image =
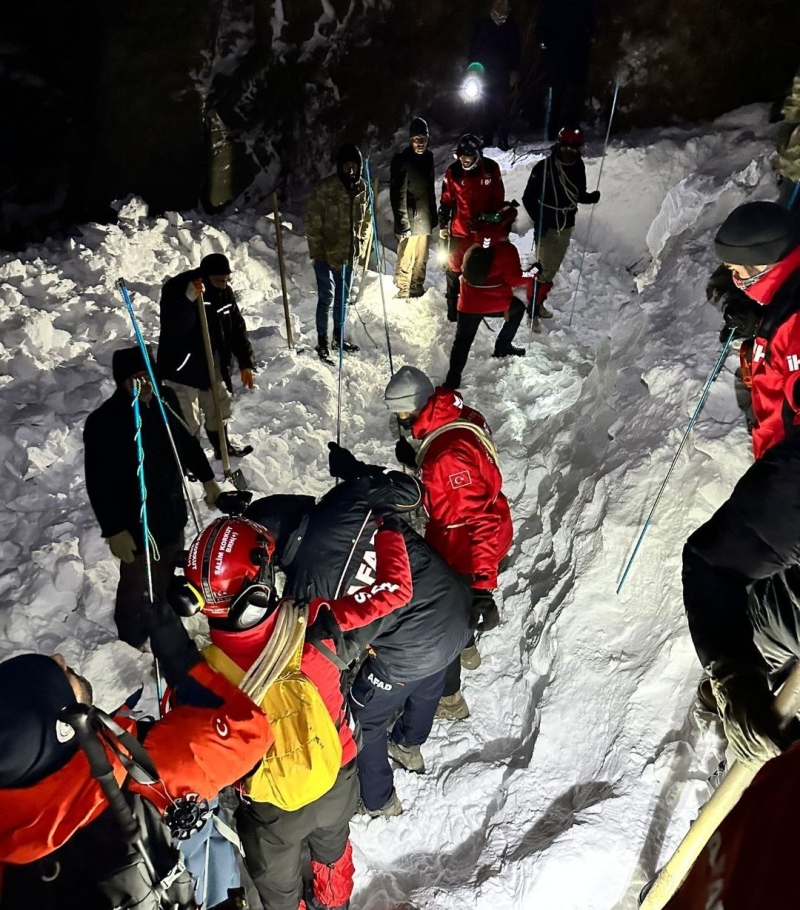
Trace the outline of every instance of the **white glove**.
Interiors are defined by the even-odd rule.
[[[204,498],[205,504],[211,508],[216,507],[216,502],[222,491],[218,483],[213,479],[203,483],[205,494]]]

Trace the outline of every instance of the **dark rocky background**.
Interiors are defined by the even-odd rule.
[[[85,0],[79,3],[28,0],[4,4],[0,17],[0,74],[5,120],[0,158],[0,245],[11,249],[67,228],[71,223],[113,218],[110,202],[134,192],[144,197],[154,212],[203,206],[211,210],[258,201],[274,189],[298,202],[311,183],[329,170],[332,148],[345,138],[371,148],[387,145],[415,112],[426,115],[441,135],[455,135],[470,124],[459,94],[474,21],[487,10],[485,0],[194,0]],[[708,119],[746,103],[775,100],[786,90],[799,63],[800,2],[792,0],[596,0],[598,21],[589,79],[586,123],[600,125],[617,76],[623,81],[615,130]],[[517,136],[541,125],[543,83],[535,34],[536,0],[512,0],[512,13],[521,24],[525,43],[521,83],[515,106]]]

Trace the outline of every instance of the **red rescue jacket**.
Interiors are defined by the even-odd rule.
[[[432,442],[425,454],[419,473],[424,489],[424,505],[429,518],[425,539],[455,572],[471,576],[473,588],[496,589],[499,564],[509,550],[514,533],[508,502],[502,492],[502,476],[494,460],[476,435],[468,429],[457,428],[442,434]],[[479,412],[466,406],[459,392],[439,387],[424,406],[412,428],[412,435],[420,441],[437,429],[456,420],[467,420],[490,432],[485,420]]]
[[[204,799],[212,799],[223,788],[247,774],[273,742],[266,715],[246,696],[205,663],[198,663],[189,673],[194,681],[223,700],[219,707],[177,706],[147,731],[144,743],[160,774],[160,784],[150,787],[128,779],[126,788],[150,800],[162,811],[177,797],[195,793]],[[0,881],[3,864],[27,864],[50,855],[110,807],[98,783],[91,775],[88,760],[82,751],[78,751],[63,768],[30,787],[0,790]],[[114,719],[125,729],[136,736],[137,722],[128,715],[118,715]],[[116,756],[107,749],[118,782],[122,783],[128,775]]]
[[[485,315],[502,313],[508,309],[515,287],[526,286],[528,301],[532,298],[534,278],[523,276],[519,255],[515,246],[506,238],[486,248],[482,248],[480,240],[468,250],[465,258],[488,253],[493,256],[485,283],[479,286],[468,282],[465,274],[462,274],[457,309],[461,312]]]
[[[476,166],[470,171],[465,171],[458,160],[447,168],[443,180],[439,212],[439,226],[449,227],[451,237],[466,238],[471,237],[472,227],[478,216],[487,211],[497,211],[502,207],[505,197],[504,186],[499,166],[495,161],[482,157]]]
[[[790,750],[767,763],[710,840],[677,893],[666,906],[665,910],[753,910],[760,908],[788,908],[797,906],[797,889],[795,873],[797,856],[796,824],[800,808],[800,744],[795,744]]]
[[[307,641],[304,645],[300,669],[314,684],[338,729],[342,750],[342,767],[354,759],[357,753],[357,747],[344,713],[344,697],[342,692],[340,672],[336,665],[319,651],[314,645]],[[277,610],[269,619],[252,629],[238,632],[227,632],[211,629],[211,641],[243,670],[247,671],[259,655],[273,630],[277,615]],[[324,642],[331,650],[335,650],[335,643],[329,640]],[[265,747],[257,760],[267,751]]]
[[[787,432],[800,425],[800,398],[795,387],[800,374],[800,246],[766,273],[761,279],[747,289],[746,293],[766,309],[753,345],[751,366],[752,374],[752,405],[756,423],[753,432],[754,455],[756,459],[786,436]]]

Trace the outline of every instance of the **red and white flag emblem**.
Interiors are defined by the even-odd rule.
[[[449,478],[451,485],[455,490],[472,484],[470,473],[467,469],[450,475]]]

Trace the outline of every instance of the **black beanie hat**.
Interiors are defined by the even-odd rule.
[[[423,118],[415,117],[412,121],[410,126],[409,133],[410,137],[421,136],[429,136],[429,130],[427,122]]]
[[[63,767],[78,750],[78,742],[71,727],[58,720],[62,708],[78,703],[64,671],[52,658],[35,654],[27,654],[9,659],[0,664],[0,788],[15,788],[33,785]]]
[[[336,161],[337,172],[341,173],[344,164],[350,162],[357,164],[357,176],[360,177],[363,166],[363,158],[359,148],[353,144],[344,144],[337,150]]]
[[[140,348],[136,346],[117,350],[113,353],[112,364],[113,377],[117,386],[121,387],[126,380],[137,373],[146,372],[146,365]],[[151,347],[146,345],[151,365],[153,362],[153,355]]]
[[[229,261],[225,255],[220,253],[214,253],[206,256],[201,260],[200,267],[201,272],[204,276],[231,275],[231,270]]]
[[[796,218],[789,210],[774,202],[758,201],[744,204],[733,210],[720,227],[715,238],[715,252],[722,261],[729,264],[750,266],[775,264],[782,259],[800,243],[800,232]]]

